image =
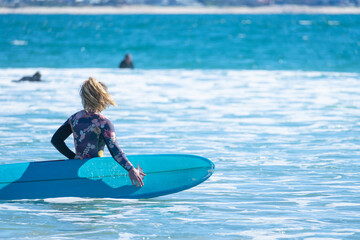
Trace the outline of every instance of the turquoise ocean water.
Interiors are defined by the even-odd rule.
[[[360,49],[360,16],[356,15],[119,15],[74,16],[70,15],[0,15],[0,68],[42,67],[57,68],[112,68],[117,67],[124,54],[128,52],[133,54],[135,66],[142,69],[241,69],[274,70],[341,71],[359,71]]]
[[[121,146],[127,154],[180,153],[201,155],[210,159],[216,164],[216,171],[209,180],[192,189],[175,194],[151,199],[132,200],[70,198],[11,201],[0,201],[0,239],[266,239],[360,239],[360,126],[359,122],[360,56],[360,15],[142,15],[124,16],[110,15],[80,16],[58,15],[0,15],[0,164],[57,159],[63,158],[50,144],[51,135],[70,115],[81,108],[78,92],[80,84],[91,75],[107,84],[119,106],[107,109],[104,114],[113,120]],[[126,51],[132,53],[136,70],[120,70],[116,68]],[[17,83],[10,81],[32,74],[36,71],[41,71],[44,83]],[[68,139],[68,144],[73,147],[72,139]]]

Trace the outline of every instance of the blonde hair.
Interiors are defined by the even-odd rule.
[[[83,106],[86,111],[89,112],[100,112],[110,105],[116,106],[117,105],[110,94],[107,92],[107,88],[106,85],[98,81],[94,78],[93,77],[89,77],[89,79],[84,82],[80,90],[80,94],[82,101]]]

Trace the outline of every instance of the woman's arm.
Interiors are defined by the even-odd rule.
[[[74,159],[76,154],[67,147],[64,141],[65,141],[72,132],[72,130],[70,125],[67,120],[54,134],[51,140],[51,142],[56,149],[65,156],[69,159]]]
[[[116,138],[115,131],[113,124],[107,118],[106,122],[101,130],[101,133],[110,152],[112,156],[122,167],[128,171],[129,171],[134,168],[130,161],[127,158],[125,154],[119,146]]]
[[[107,119],[105,124],[104,124],[101,132],[107,146],[113,158],[125,169],[129,172],[129,176],[133,184],[139,187],[143,187],[143,182],[142,180],[145,175],[144,173],[134,168],[130,161],[127,158],[125,154],[119,146],[116,139],[115,130],[113,124],[108,120]]]

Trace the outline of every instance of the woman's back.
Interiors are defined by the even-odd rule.
[[[105,125],[108,125],[106,118],[99,114],[88,112],[83,110],[76,113],[69,118],[68,122],[73,130],[74,141],[76,152],[76,158],[84,159],[85,158],[102,157],[105,143],[102,132],[103,132],[100,127],[104,128]]]

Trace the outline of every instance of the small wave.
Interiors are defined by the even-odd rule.
[[[328,21],[328,23],[327,21],[328,25],[332,26],[336,26],[340,25],[340,22],[338,21]]]
[[[306,26],[311,25],[312,25],[312,21],[304,20],[302,20],[298,22],[300,23],[298,24]]]
[[[331,203],[326,205],[326,206],[331,208],[342,207],[359,207],[360,205],[360,203],[356,203],[344,202],[337,202],[335,203]]]
[[[52,203],[68,203],[85,202],[90,202],[95,200],[93,199],[86,198],[74,197],[61,197],[57,198],[50,198],[44,199],[45,202]]]
[[[28,45],[28,42],[24,40],[14,40],[10,43],[12,43],[12,45],[20,46],[24,46]]]

